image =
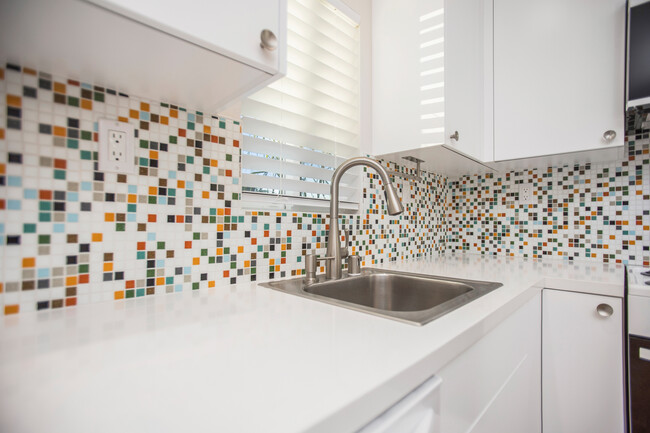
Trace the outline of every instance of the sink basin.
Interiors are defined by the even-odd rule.
[[[271,282],[262,284],[273,289],[347,308],[397,320],[416,325],[423,325],[486,294],[502,285],[501,283],[460,279],[363,268],[361,275],[347,276],[338,280],[324,280],[322,275],[315,284],[306,285],[303,278]]]

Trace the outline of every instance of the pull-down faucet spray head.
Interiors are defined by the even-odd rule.
[[[403,206],[397,193],[393,185],[389,182],[384,184],[384,189],[385,197],[387,205],[387,211],[389,215],[396,215],[400,214],[404,211]]]

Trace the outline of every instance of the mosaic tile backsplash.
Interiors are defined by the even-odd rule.
[[[310,249],[326,252],[327,214],[251,211],[241,209],[240,154],[241,129],[238,122],[163,103],[142,100],[108,89],[9,64],[0,70],[0,118],[0,304],[5,314],[74,306],[86,303],[116,300],[295,275],[303,270],[302,256]],[[407,212],[395,218],[385,214],[379,176],[368,172],[364,180],[362,211],[358,215],[342,217],[344,226],[352,229],[352,250],[362,255],[366,264],[436,253],[445,250],[444,205],[447,200],[447,178],[428,173],[422,182],[411,184],[398,181]],[[103,118],[128,122],[135,127],[137,173],[128,175],[97,171],[98,120]]]
[[[607,164],[589,164],[510,172],[500,175],[464,176],[449,182],[449,189],[446,224],[448,232],[447,249],[453,251],[469,251],[487,254],[531,257],[536,258],[549,257],[573,259],[593,259],[603,262],[612,262],[650,266],[650,105],[628,111],[626,131],[625,159]],[[518,204],[520,185],[531,185],[534,194],[532,205]]]
[[[240,156],[241,126],[238,122],[168,104],[140,99],[120,92],[10,64],[0,69],[0,307],[5,315],[183,291],[298,275],[303,271],[302,255],[312,249],[325,253],[328,215],[321,213],[253,211],[242,209]],[[628,130],[628,158],[611,164],[514,172],[501,176],[467,176],[456,180],[425,172],[420,183],[396,179],[406,212],[394,218],[385,214],[381,182],[375,173],[367,171],[363,181],[363,196],[359,214],[342,216],[344,226],[352,229],[351,250],[362,255],[365,265],[460,250],[488,254],[577,258],[649,264],[648,166],[648,111],[640,110]],[[135,127],[137,174],[120,174],[97,171],[97,121],[103,118],[128,122]],[[535,191],[536,204],[528,206],[515,202],[519,184],[530,183]],[[388,163],[389,168],[408,172],[407,168]]]

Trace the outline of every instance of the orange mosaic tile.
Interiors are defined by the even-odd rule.
[[[20,306],[16,304],[12,305],[5,305],[4,308],[4,314],[7,315],[18,314],[20,310]]]
[[[7,95],[6,98],[6,102],[8,106],[19,108],[22,106],[22,99],[20,96],[12,95]]]
[[[62,93],[65,94],[66,92],[66,85],[62,83],[58,82],[54,82],[53,84],[53,88],[54,92],[58,93]]]
[[[66,128],[58,126],[54,126],[53,129],[53,135],[60,137],[65,137],[66,135]]]

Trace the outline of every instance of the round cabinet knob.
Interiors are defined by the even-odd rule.
[[[271,30],[263,29],[260,36],[261,41],[260,46],[264,49],[270,51],[274,51],[277,47],[278,43],[277,38]]]
[[[604,132],[603,137],[606,141],[611,141],[615,139],[617,134],[616,133],[614,130],[608,130]]]
[[[612,315],[614,311],[612,307],[610,305],[606,304],[602,303],[604,304],[599,304],[596,309],[597,313],[602,317],[608,317]]]
[[[459,132],[457,131],[455,131],[454,134],[450,135],[450,139],[457,141],[459,140]]]

